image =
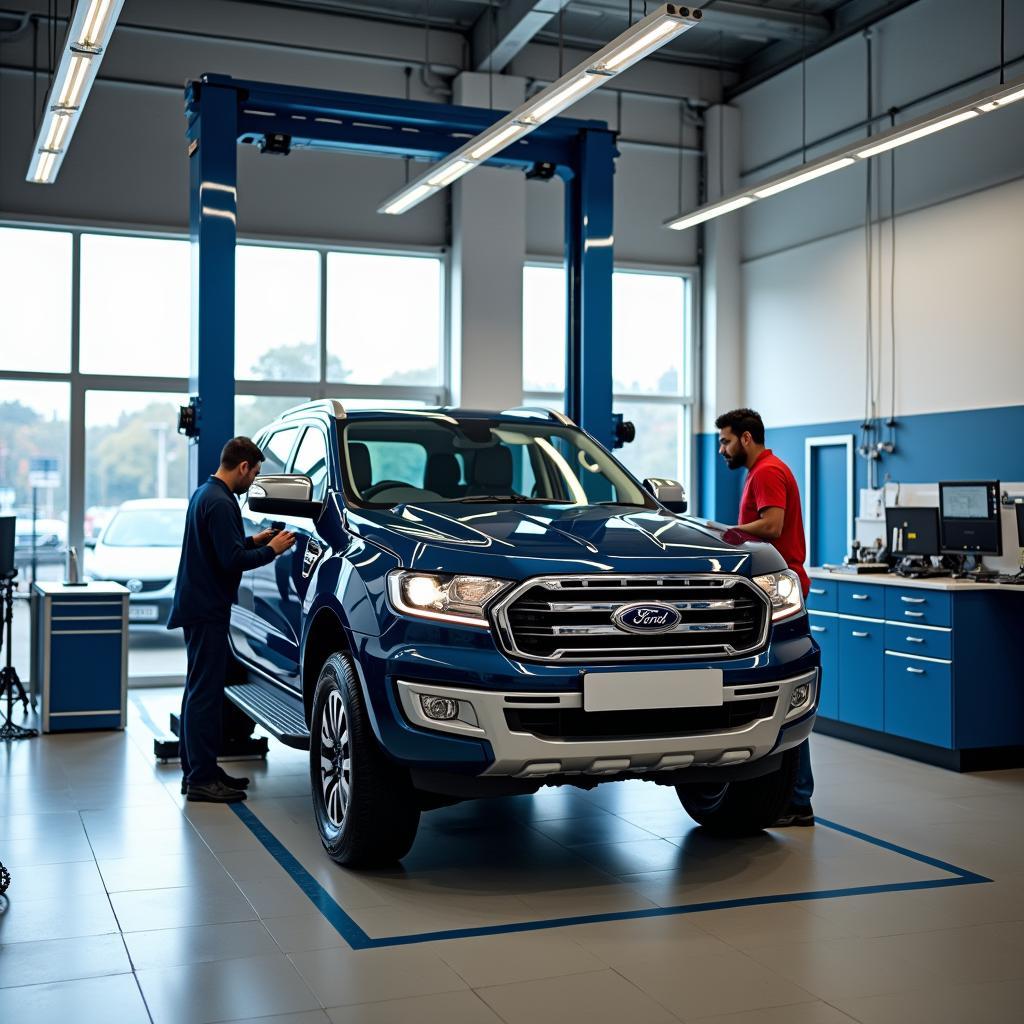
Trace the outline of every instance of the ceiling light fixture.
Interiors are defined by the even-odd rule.
[[[52,184],[56,178],[122,7],[125,0],[76,0],[60,59],[44,109],[45,113],[37,134],[26,178],[30,183]]]
[[[917,118],[899,127],[871,136],[869,146],[862,140],[838,149],[815,161],[803,164],[761,184],[745,188],[690,212],[675,217],[665,222],[666,227],[680,231],[749,205],[757,200],[767,198],[811,180],[869,159],[875,156],[1024,99],[1024,78],[983,92],[966,101],[949,105],[936,112]]]
[[[520,139],[570,106],[576,101],[699,23],[702,11],[672,4],[664,4],[628,29],[591,57],[537,93],[529,100],[420,175],[383,203],[377,212],[400,215],[459,178],[496,153]]]

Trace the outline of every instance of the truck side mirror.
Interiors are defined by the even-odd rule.
[[[251,486],[248,492],[248,507],[255,512],[317,520],[322,512],[323,502],[313,500],[313,487],[311,479],[307,475],[295,474],[279,474],[259,477]]]
[[[646,478],[643,482],[644,487],[658,502],[671,511],[679,513],[685,513],[689,507],[684,487],[680,482],[665,478]]]

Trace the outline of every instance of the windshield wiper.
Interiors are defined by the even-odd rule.
[[[555,499],[532,497],[515,494],[507,494],[503,495],[480,495],[464,496],[455,500],[461,503],[492,503],[496,504],[511,503],[515,504],[530,503],[553,504],[566,504],[571,502]]]

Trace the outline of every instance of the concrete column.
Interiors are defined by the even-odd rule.
[[[732,523],[736,522],[741,474],[729,470],[717,454],[717,434],[714,421],[718,414],[742,405],[743,395],[742,286],[740,268],[740,213],[731,213],[708,222],[704,226],[701,414],[699,418],[700,510],[704,516]],[[705,137],[707,202],[713,202],[738,187],[740,167],[740,109],[716,104],[707,110],[705,116]]]
[[[522,171],[484,167],[476,169],[452,187],[452,268],[451,297],[452,402],[467,407],[502,409],[517,406],[522,402],[522,280],[526,248],[526,182]],[[493,90],[495,118],[524,102],[525,78],[489,74],[466,72],[454,79],[453,102],[459,105],[489,107]]]

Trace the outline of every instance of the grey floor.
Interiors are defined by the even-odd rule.
[[[170,691],[133,692],[128,732],[53,736],[0,746],[0,857],[14,877],[0,920],[0,1019],[18,1024],[236,1021],[439,1024],[708,1021],[767,1024],[1006,1021],[1021,1018],[1024,991],[1024,771],[958,775],[825,738],[815,738],[816,810],[833,822],[992,879],[982,884],[811,899],[594,923],[570,923],[540,930],[353,950],[240,819],[229,808],[184,804],[175,765],[157,766],[152,757],[153,723],[163,724],[176,696]],[[322,854],[311,826],[305,756],[273,744],[268,762],[232,766],[254,777],[249,808],[340,908],[370,937],[397,941],[402,936],[793,894],[949,880],[948,870],[832,828],[779,831],[738,843],[713,842],[692,827],[671,790],[635,782],[460,806],[426,814],[415,847],[400,869],[358,874],[339,869]]]

